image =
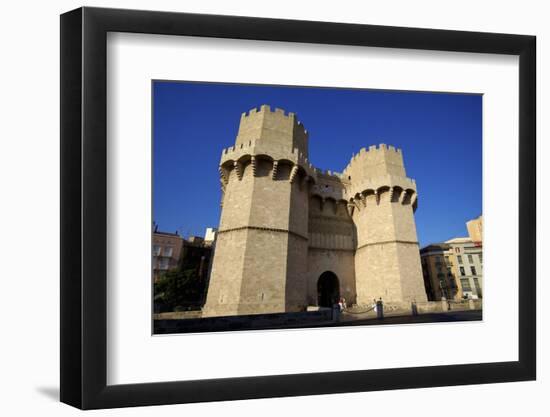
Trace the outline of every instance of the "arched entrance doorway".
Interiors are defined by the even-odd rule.
[[[332,307],[340,299],[339,282],[337,276],[332,272],[326,270],[319,278],[317,283],[318,305],[322,307]]]

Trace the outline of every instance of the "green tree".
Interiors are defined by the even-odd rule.
[[[189,264],[182,264],[178,268],[168,271],[159,278],[154,287],[155,302],[159,302],[163,304],[165,308],[172,311],[181,309],[196,308],[200,307],[204,298],[205,284],[199,279],[197,265]]]

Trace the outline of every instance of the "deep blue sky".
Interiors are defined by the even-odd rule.
[[[478,95],[404,92],[375,90],[306,88],[229,84],[193,83],[154,81],[153,85],[154,183],[153,201],[154,219],[162,230],[203,236],[205,227],[218,227],[220,212],[220,188],[218,165],[222,149],[234,145],[241,113],[264,104],[294,112],[309,131],[310,161],[319,168],[342,172],[353,154],[370,145],[385,143],[402,149],[407,175],[416,180],[419,198],[416,220],[419,241],[421,246],[459,236],[467,236],[465,222],[482,213],[482,97]]]

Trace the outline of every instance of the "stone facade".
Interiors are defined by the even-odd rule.
[[[420,253],[426,289],[429,301],[445,300],[481,299],[483,295],[482,288],[483,269],[482,242],[473,241],[469,238],[459,237],[440,243],[432,244],[421,249]]]
[[[483,242],[483,218],[481,215],[477,218],[469,221],[466,224],[469,236],[472,242]]]
[[[162,232],[155,228],[152,239],[152,256],[153,279],[155,283],[162,274],[177,267],[182,254],[183,242],[183,238],[177,233]]]
[[[323,304],[344,297],[348,304],[371,304],[374,298],[397,304],[426,301],[414,217],[417,204],[416,183],[406,176],[401,150],[383,145],[362,149],[355,155],[342,173],[320,170],[310,163],[308,155],[308,133],[295,115],[265,105],[242,114],[235,146],[223,150],[219,167],[222,192],[222,210],[206,303],[203,310],[203,316],[215,316],[305,311],[307,306]]]
[[[478,299],[483,297],[482,286],[483,288],[483,267],[482,242],[474,242],[469,238],[455,238],[444,242],[450,245],[453,273],[456,277],[457,287],[457,298],[465,298]]]
[[[454,253],[450,245],[446,243],[436,243],[422,248],[420,252],[425,284],[428,300],[432,301],[449,300],[459,300],[461,297],[457,281],[455,268],[456,260]]]
[[[196,236],[190,236],[186,239],[179,235],[177,231],[174,233],[160,231],[155,227],[152,238],[152,253],[153,279],[155,283],[162,275],[168,271],[173,270],[181,266],[182,261],[196,265],[197,269],[197,278],[205,281],[208,277],[208,270],[211,263],[212,242],[205,241],[202,237]]]

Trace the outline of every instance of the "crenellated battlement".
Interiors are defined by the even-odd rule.
[[[360,152],[354,156],[358,156],[362,154],[370,153],[371,155],[378,152],[391,152],[402,153],[401,149],[397,148],[393,146],[382,143],[381,144],[375,145],[369,145],[368,149],[364,147],[360,149]]]
[[[228,182],[230,170],[236,169],[240,181],[245,167],[249,162],[253,164],[253,176],[256,172],[256,160],[267,159],[273,163],[274,173],[278,164],[289,164],[293,166],[292,181],[301,172],[300,176],[308,180],[312,183],[311,193],[322,198],[331,198],[350,202],[359,201],[366,195],[380,195],[381,191],[387,189],[399,193],[403,190],[407,194],[411,196],[410,201],[416,205],[416,184],[414,180],[406,177],[403,162],[402,151],[394,146],[383,144],[375,145],[360,149],[359,153],[353,155],[349,164],[343,172],[339,172],[317,168],[308,159],[307,154],[297,147],[291,147],[289,143],[283,143],[258,138],[239,142],[233,146],[223,149],[220,161],[220,173],[222,180],[222,187]],[[293,117],[293,113],[286,113],[280,109],[273,111],[267,105],[259,109],[254,109],[247,113],[243,113],[243,117],[267,112],[276,114],[280,117]],[[401,198],[401,201],[410,202]]]
[[[298,148],[291,148],[278,143],[268,142],[260,139],[258,140],[253,140],[223,149],[220,161],[220,167],[226,167],[234,162],[242,162],[253,158],[268,159],[274,161],[282,161],[296,165],[300,167],[309,175],[315,177],[316,169],[308,159],[307,155]]]
[[[402,150],[391,145],[382,144],[376,145],[372,145],[367,148],[363,147],[358,153],[352,155],[352,157],[346,168],[346,169],[354,162],[360,160],[364,160],[368,162],[373,162],[378,160],[386,156],[390,153],[395,153],[397,158],[402,157]]]
[[[279,108],[272,110],[269,105],[263,105],[258,108],[254,108],[242,114],[241,116],[238,134],[236,140],[236,145],[244,144],[252,140],[257,141],[269,142],[275,144],[283,145],[289,148],[297,148],[307,156],[308,150],[308,133],[304,126],[298,119],[295,113],[286,111]]]
[[[352,181],[347,190],[349,195],[352,197],[365,192],[365,190],[377,190],[384,187],[399,187],[403,189],[409,189],[416,192],[416,184],[415,180],[410,178],[390,175],[385,175],[378,177],[365,179],[360,181]]]
[[[297,120],[295,113],[286,111],[284,109],[276,108],[272,110],[270,105],[265,104],[258,107],[253,108],[248,111],[241,114],[241,121],[249,117],[256,117],[257,115],[269,113],[267,114],[273,114],[277,116],[289,118],[293,118],[298,124],[302,123]]]
[[[402,152],[400,149],[384,144],[379,145],[360,149],[359,153],[353,155],[350,161],[344,170],[344,174],[351,178],[353,181],[357,179],[361,180],[389,174],[406,177]]]
[[[220,160],[220,172],[224,171],[225,173],[223,177],[227,180],[226,170],[233,168],[235,163],[245,164],[253,159],[267,159],[275,162],[290,163],[302,169],[311,181],[313,183],[328,181],[334,181],[340,184],[346,193],[345,187],[349,187],[351,184],[344,173],[321,169],[314,166],[308,159],[305,153],[297,148],[289,148],[261,140],[250,140],[250,141],[223,149]]]
[[[317,168],[314,169],[319,177],[327,177],[331,179],[340,181],[341,182],[347,182],[346,179],[347,177],[342,173],[329,170],[324,170]]]
[[[273,153],[283,157],[289,155],[296,155],[300,160],[307,161],[307,155],[298,148],[287,147],[276,144],[272,144],[256,139],[257,140],[252,140],[229,147],[222,150],[222,161],[228,158],[233,159],[238,158],[239,154],[262,153],[268,154]]]

